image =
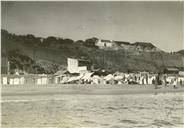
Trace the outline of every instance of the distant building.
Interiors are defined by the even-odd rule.
[[[45,84],[52,83],[51,80],[50,80],[48,75],[40,74],[34,75],[36,74],[21,75],[17,75],[13,74],[15,75],[9,74],[10,75],[6,74],[2,74],[1,77],[1,84],[6,85],[21,85],[30,84],[28,85],[34,84],[41,85]]]
[[[114,41],[117,46],[120,46],[125,47],[123,46],[132,45],[128,42],[120,41]]]
[[[114,42],[109,40],[98,39],[98,41],[94,44],[97,46],[102,49],[104,48],[113,47],[114,46]]]
[[[184,71],[179,71],[179,75],[182,76],[184,76]]]
[[[67,58],[67,66],[68,64],[67,70],[71,73],[78,73],[85,72],[91,68],[91,64],[89,60],[81,59],[79,59]]]
[[[134,48],[135,46],[128,42],[120,41],[114,41],[115,44],[118,49],[122,49],[122,48],[126,50],[134,50]]]
[[[148,52],[151,51],[153,52],[158,51],[162,51],[156,47],[151,43],[143,42],[136,42],[132,45],[136,46],[135,49],[135,50],[140,51],[144,51]]]
[[[166,74],[179,74],[179,69],[172,67],[166,67],[168,68],[164,68],[163,73]]]

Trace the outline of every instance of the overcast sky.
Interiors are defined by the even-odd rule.
[[[167,51],[177,51],[183,49],[184,45],[183,36],[183,24],[184,10],[181,2],[114,2],[63,2],[2,2],[2,28],[7,30],[12,33],[19,34],[33,34],[40,37],[55,36],[59,37],[70,38],[74,40],[84,39],[92,37],[95,37],[112,40],[129,41],[132,43],[136,41],[148,42],[152,43],[161,49]]]

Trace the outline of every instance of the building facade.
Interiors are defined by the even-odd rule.
[[[79,59],[67,58],[67,66],[68,64],[67,69],[70,73],[80,73],[85,72],[90,69],[91,65],[91,64],[89,60]]]
[[[98,39],[98,41],[94,44],[97,46],[102,49],[105,48],[115,47],[113,46],[115,45],[113,41],[108,40]]]

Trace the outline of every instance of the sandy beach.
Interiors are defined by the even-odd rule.
[[[158,90],[157,88],[156,90],[154,85],[77,85],[79,84],[63,85],[54,84],[50,85],[49,84],[47,85],[6,85],[2,86],[2,96],[24,95],[43,95],[62,94],[86,94],[97,95],[95,94],[102,95],[106,95],[111,94],[115,95],[122,94],[136,94],[155,93],[159,93],[178,92],[184,92],[184,87],[177,86],[179,87],[177,88],[173,88],[173,86],[168,86],[166,87],[162,85],[158,86]]]

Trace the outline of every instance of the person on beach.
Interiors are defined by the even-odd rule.
[[[159,79],[158,74],[155,79],[155,89],[159,88],[158,87]]]
[[[167,85],[166,74],[165,76],[164,74],[164,82],[165,88]]]
[[[160,77],[161,73],[159,72],[155,79],[155,89],[158,89],[158,85],[160,85]]]
[[[177,88],[177,82],[176,77],[173,82],[173,87],[176,88]]]
[[[146,84],[148,84],[148,75],[147,73],[145,77],[146,81]]]
[[[180,85],[182,88],[182,80],[180,78]]]

